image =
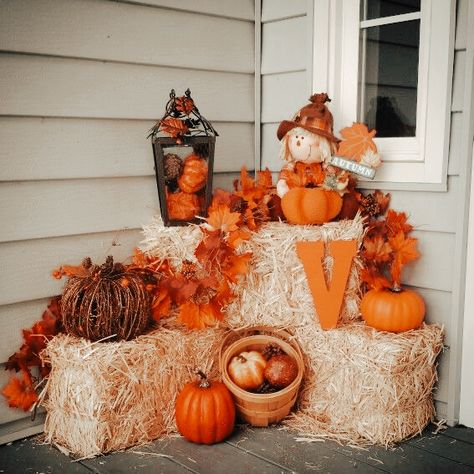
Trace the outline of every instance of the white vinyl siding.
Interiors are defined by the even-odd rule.
[[[103,0],[3,0],[0,5],[0,142],[0,200],[1,204],[0,261],[4,276],[0,284],[0,314],[4,329],[0,337],[1,364],[21,343],[21,329],[28,327],[41,316],[49,297],[60,293],[64,282],[51,279],[51,271],[61,263],[78,264],[85,255],[100,261],[110,254],[120,261],[130,255],[141,239],[140,229],[159,211],[151,145],[146,137],[155,120],[162,116],[171,88],[181,95],[189,87],[201,113],[212,122],[219,135],[216,146],[214,184],[228,188],[243,164],[254,170],[254,73],[254,1],[170,0],[111,1]],[[0,406],[0,424],[30,416],[21,411],[9,409],[2,399]],[[0,370],[1,386],[6,381],[7,371]],[[11,431],[11,426],[3,425],[0,434]]]
[[[276,137],[276,131],[280,121],[290,119],[295,113],[300,105],[304,105],[311,93],[310,80],[307,70],[310,58],[307,45],[309,40],[308,31],[307,0],[289,1],[262,0],[262,48],[261,71],[261,165],[263,170],[266,166],[273,172],[279,171],[281,167],[278,157],[279,143]]]

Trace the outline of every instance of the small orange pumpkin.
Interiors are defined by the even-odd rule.
[[[209,445],[223,441],[232,433],[235,422],[235,405],[231,393],[223,383],[218,381],[209,381],[203,372],[197,371],[202,380],[188,383],[183,387],[176,400],[175,411],[177,427],[180,433],[191,442]]]
[[[374,289],[367,292],[362,299],[360,308],[363,318],[368,325],[382,331],[387,331],[396,333],[418,328],[424,320],[425,312],[425,304],[423,298],[415,291],[408,289],[398,289],[392,290],[388,289],[376,290]]]
[[[264,381],[264,373],[267,362],[261,353],[257,351],[245,351],[232,358],[228,366],[228,373],[233,382],[241,388],[245,390],[253,390],[259,387]]]
[[[181,175],[178,180],[178,184],[181,190],[187,193],[195,193],[201,190],[205,186],[207,179],[208,167],[206,161],[197,155],[191,154],[186,159],[184,163],[184,167]]]
[[[170,220],[177,220],[184,221],[193,219],[199,213],[200,207],[198,195],[181,192],[173,194],[168,194],[167,199],[168,215]]]
[[[340,212],[342,205],[342,199],[337,192],[320,188],[310,188],[296,187],[289,190],[283,197],[281,201],[282,210],[288,221],[293,224],[322,224],[329,221],[336,216]]]

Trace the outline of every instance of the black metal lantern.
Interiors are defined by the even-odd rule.
[[[153,127],[151,133],[155,167],[155,171],[159,197],[161,214],[164,225],[170,226],[201,222],[198,217],[205,217],[212,198],[212,185],[215,143],[217,133],[209,122],[200,114],[191,97],[191,91],[187,89],[184,96],[176,98],[175,91],[171,90],[165,114]]]

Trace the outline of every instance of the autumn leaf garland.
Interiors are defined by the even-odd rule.
[[[31,328],[23,331],[23,343],[19,351],[15,352],[8,360],[5,366],[5,370],[11,370],[17,372],[18,376],[12,376],[9,381],[2,389],[2,393],[7,399],[10,407],[18,408],[28,411],[35,402],[39,399],[36,391],[36,386],[39,380],[32,375],[32,369],[38,366],[40,377],[44,377],[49,373],[50,367],[42,364],[40,357],[40,352],[46,347],[47,343],[59,331],[60,314],[59,297],[54,297],[51,300],[41,319],[35,323]]]

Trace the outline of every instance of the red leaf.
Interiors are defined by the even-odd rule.
[[[13,376],[7,384],[2,388],[2,393],[8,400],[9,407],[20,408],[25,411],[28,411],[38,399],[38,395],[36,394],[30,374],[23,369],[21,373],[21,378]]]
[[[193,101],[192,99],[185,96],[181,96],[183,97],[176,98],[175,102],[176,108],[179,111],[187,115],[191,113],[195,106]]]
[[[215,261],[219,252],[220,252],[223,242],[222,237],[219,231],[214,231],[216,232],[205,233],[205,236],[202,240],[197,247],[195,251],[195,255],[199,262],[205,265],[212,265]]]
[[[199,282],[195,280],[191,280],[186,278],[181,274],[177,274],[162,281],[162,287],[167,290],[173,302],[179,304],[183,303],[187,301],[194,296],[199,287]]]

